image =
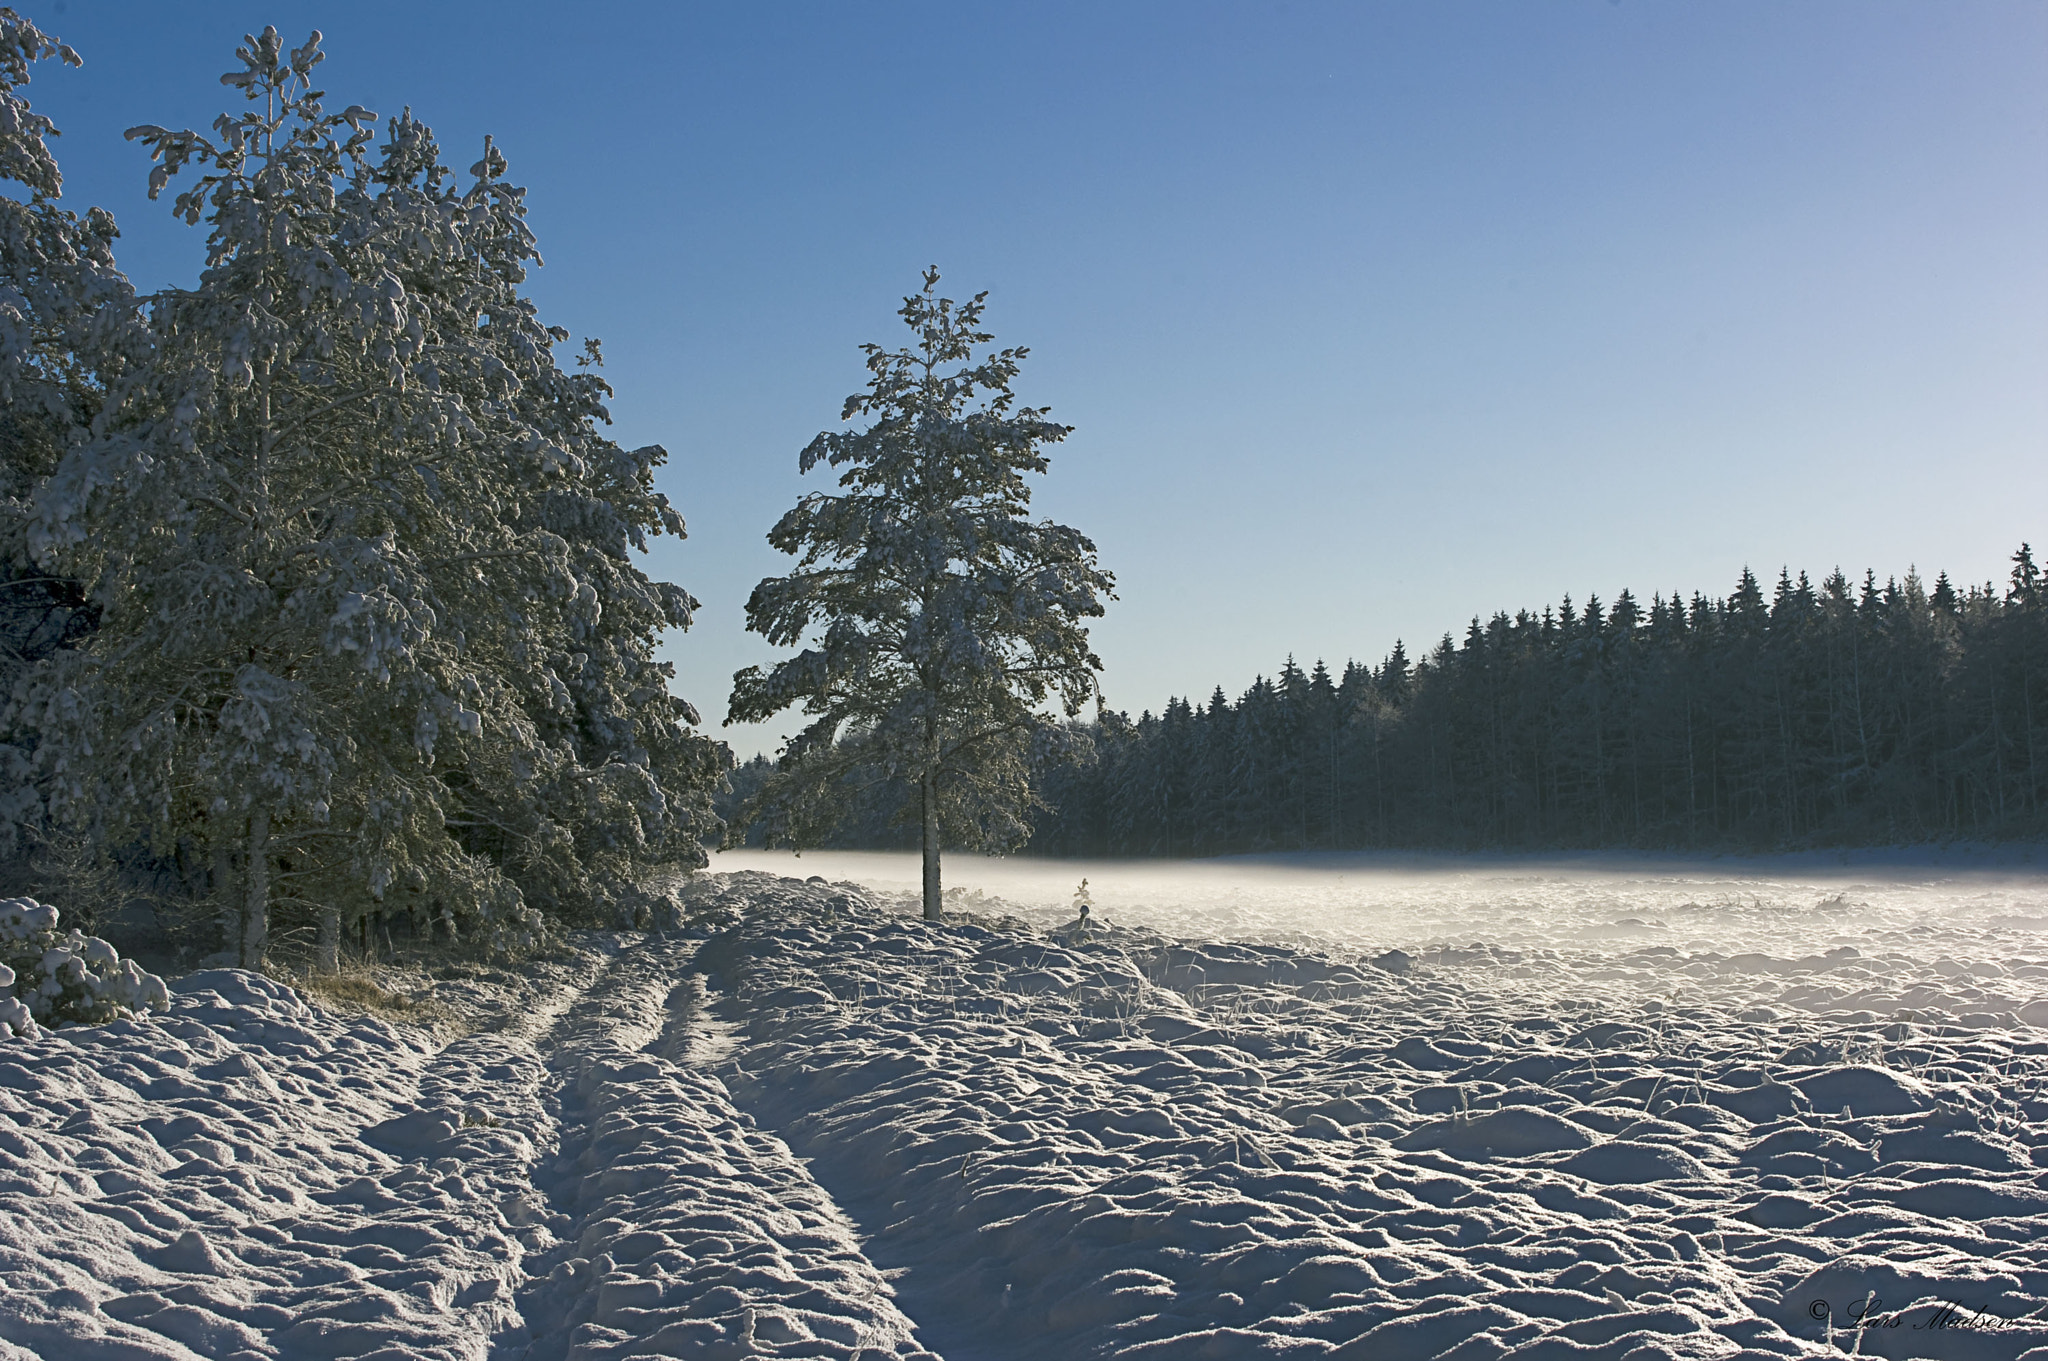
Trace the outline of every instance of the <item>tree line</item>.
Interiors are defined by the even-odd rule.
[[[1317,849],[1639,848],[1737,850],[2033,836],[2048,832],[2048,587],[2028,545],[2020,546],[2008,582],[1957,589],[1943,573],[1930,589],[1911,571],[1902,580],[1781,573],[1769,593],[1746,568],[1726,598],[1653,596],[1646,609],[1632,593],[1479,620],[1413,661],[1399,643],[1380,664],[1301,668],[1291,659],[1232,701],[1218,686],[1204,703],[1176,697],[1159,714],[1104,712],[1039,740],[1033,751],[1030,852],[1074,856],[1186,856]],[[895,789],[848,787],[835,845],[900,845]],[[762,776],[758,764],[734,772],[740,785]]]
[[[1613,847],[1743,849],[2040,834],[2048,821],[2048,585],[2023,544],[2004,590],[1989,583],[1958,592],[1943,573],[1930,590],[1910,571],[1902,581],[1781,574],[1769,596],[1748,569],[1725,599],[1653,597],[1646,610],[1632,594],[1479,620],[1412,663],[1399,645],[1376,667],[1351,662],[1339,673],[1287,663],[1232,702],[1218,688],[1204,705],[1175,698],[1160,715],[1104,715],[1041,753],[1041,808],[1030,846],[1043,854],[1190,855],[1294,849]]]

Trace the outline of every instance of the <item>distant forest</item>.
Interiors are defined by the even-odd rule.
[[[2048,583],[2023,544],[2007,583],[1956,589],[1947,578],[1851,582],[1838,570],[1817,585],[1783,571],[1769,596],[1746,568],[1726,599],[1653,597],[1646,610],[1632,594],[1472,621],[1461,642],[1447,634],[1427,656],[1412,661],[1399,643],[1377,668],[1352,661],[1336,676],[1320,661],[1305,671],[1292,659],[1232,701],[1219,686],[1203,704],[1174,698],[1159,715],[1101,712],[1033,753],[1037,809],[1027,851],[1072,856],[1191,856],[1302,849],[1658,848],[1750,849],[2042,835],[2048,819]],[[847,787],[847,814],[832,845],[877,848],[914,845],[901,782],[879,779]],[[734,771],[735,801],[770,769],[758,758]]]

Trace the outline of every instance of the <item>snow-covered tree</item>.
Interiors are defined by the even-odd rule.
[[[63,181],[48,141],[58,133],[48,118],[34,113],[20,90],[29,83],[32,63],[53,58],[77,66],[78,56],[10,8],[0,8],[0,178],[15,186],[19,195],[0,195],[0,696],[11,690],[27,666],[89,633],[94,613],[76,582],[38,568],[27,551],[32,499],[66,450],[85,440],[103,399],[105,374],[119,372],[141,339],[131,289],[112,259],[113,219],[93,208],[82,218],[57,206]],[[0,742],[0,851],[15,850],[21,831],[42,823],[42,799],[32,779],[33,732],[13,731]]]
[[[1090,649],[1084,620],[1101,615],[1114,578],[1098,567],[1094,543],[1073,528],[1029,517],[1029,475],[1046,472],[1046,447],[1070,433],[1040,409],[1017,406],[1010,388],[1026,349],[977,354],[993,337],[979,329],[986,293],[962,305],[937,295],[938,271],[932,268],[899,313],[917,339],[898,351],[867,344],[868,388],[848,398],[841,419],[872,418],[863,431],[822,433],[801,453],[800,468],[839,467],[841,494],[808,494],[769,532],[770,543],[799,560],[791,574],[761,581],[747,603],[748,627],[778,646],[804,646],[794,658],[736,674],[728,722],[758,721],[795,705],[812,718],[747,812],[767,824],[771,839],[802,843],[829,825],[840,787],[861,768],[912,783],[921,830],[924,915],[941,916],[941,843],[1012,846],[1028,833],[1030,737],[1050,723],[1042,707],[1056,697],[1070,717],[1096,693],[1100,662]]]
[[[152,362],[114,384],[92,440],[68,451],[39,496],[32,540],[42,565],[85,582],[103,613],[91,646],[51,659],[24,702],[60,813],[101,819],[109,840],[204,856],[244,964],[264,963],[275,910],[297,925],[316,921],[329,966],[345,923],[383,909],[480,924],[502,941],[533,938],[542,908],[575,915],[651,862],[698,864],[722,749],[689,729],[697,715],[667,692],[668,667],[651,656],[661,629],[687,626],[695,601],[639,571],[632,552],[683,523],[651,483],[659,446],[626,452],[600,434],[609,390],[593,371],[563,372],[551,351],[568,333],[544,327],[519,289],[537,253],[503,157],[489,141],[465,188],[454,183],[428,130],[407,113],[373,149],[375,114],[357,105],[329,114],[312,82],[320,34],[290,53],[269,28],[239,48],[240,68],[222,77],[249,100],[205,135],[144,125],[129,132],[153,151],[152,196],[190,166],[204,171],[174,201],[178,217],[210,225],[208,263],[196,287],[151,298]]]

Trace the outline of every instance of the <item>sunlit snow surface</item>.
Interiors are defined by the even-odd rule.
[[[1610,1361],[1841,1354],[2013,1361],[2048,1345],[2048,881],[2021,852],[1754,861],[1244,859],[1179,865],[947,860],[953,921],[917,921],[913,857],[725,854],[658,916],[667,934],[586,935],[566,957],[497,979],[496,1010],[459,1038],[336,1016],[271,983],[224,971],[182,980],[170,1017],[0,1045],[0,1357],[300,1358],[921,1357]],[[452,1006],[484,995],[474,972],[434,988]],[[1085,874],[1096,921],[1073,932],[1074,891]]]
[[[951,861],[962,907],[1008,903],[1055,931],[1083,874],[1100,924],[1091,936],[1047,945],[963,941],[923,925],[753,923],[723,948],[748,951],[738,986],[755,1045],[740,1051],[741,1097],[773,1120],[876,1234],[870,1255],[905,1268],[905,1306],[941,1350],[992,1355],[1459,1357],[1708,1356],[1843,1349],[1891,1357],[2014,1358],[2048,1345],[2048,1000],[2048,887],[2024,853],[1685,864],[1590,859],[1545,863],[1310,858],[1172,865]],[[775,868],[859,880],[910,905],[913,859],[809,854]]]

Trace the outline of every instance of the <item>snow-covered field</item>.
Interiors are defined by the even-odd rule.
[[[735,1356],[1570,1358],[1819,1354],[2017,1359],[2048,1341],[2048,876],[2017,857],[1989,863],[1264,862],[1165,868],[950,861],[972,921],[930,927],[905,915],[908,858],[752,860],[813,882],[738,871],[683,886],[688,932],[582,937],[571,954],[516,976],[478,968],[431,984],[435,999],[472,1019],[460,1037],[332,1014],[275,984],[220,970],[178,981],[169,1016],[0,1044],[0,1357]],[[1084,872],[1097,910],[1092,933],[1070,935],[1066,903]]]
[[[1765,951],[1793,959],[1844,943],[1866,948],[1881,933],[1895,933],[1931,961],[1950,948],[2002,958],[2005,947],[2048,940],[2048,847],[1926,848],[1684,860],[1596,852],[1547,858],[1325,853],[1229,857],[1199,861],[1068,861],[952,856],[944,862],[944,882],[972,900],[988,894],[1046,927],[1072,919],[1073,890],[1085,875],[1098,912],[1113,920],[1183,938],[1301,944],[1338,953],[1473,943],[1606,954],[1637,945],[1666,945],[1686,950]],[[914,895],[920,882],[919,859],[908,853],[731,851],[715,855],[712,869],[855,881],[887,895]]]

